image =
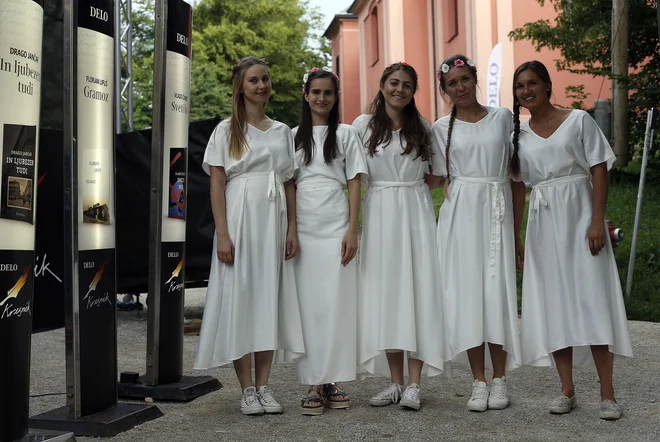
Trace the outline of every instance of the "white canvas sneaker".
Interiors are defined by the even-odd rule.
[[[270,414],[283,413],[283,407],[275,400],[267,386],[261,386],[258,391],[257,394],[260,405],[261,405],[266,413]]]
[[[401,407],[415,410],[419,410],[421,406],[420,389],[418,384],[414,383],[407,387],[403,394],[399,404]]]
[[[390,386],[373,397],[369,401],[369,405],[378,407],[385,406],[395,403],[397,403],[400,401],[402,393],[402,386],[393,382]]]
[[[602,400],[600,407],[600,413],[599,418],[605,420],[616,420],[620,418],[622,413],[621,406],[617,403],[611,400]]]
[[[257,394],[255,387],[248,387],[243,390],[243,394],[240,403],[240,408],[241,412],[245,415],[255,415],[264,413],[264,409],[260,403]]]
[[[577,406],[577,400],[575,395],[570,398],[562,395],[562,396],[556,398],[550,402],[549,407],[549,412],[552,414],[564,414],[568,413]]]
[[[509,401],[505,377],[504,376],[500,378],[494,378],[491,383],[490,393],[488,400],[488,408],[491,409],[499,410],[507,408],[509,404]]]
[[[482,412],[487,410],[488,406],[489,391],[486,383],[475,379],[473,382],[473,386],[472,393],[471,397],[467,404],[467,408],[471,411]]]

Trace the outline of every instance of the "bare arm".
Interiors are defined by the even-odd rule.
[[[524,266],[524,246],[521,239],[521,231],[524,212],[526,192],[524,183],[512,181],[511,186],[512,187],[513,201],[514,229],[516,260],[516,265],[519,270],[522,270]]]
[[[605,215],[608,192],[608,173],[606,163],[600,163],[591,168],[593,188],[593,204],[591,224],[587,233],[590,249],[593,256],[596,256],[605,245]]]
[[[217,243],[217,253],[218,259],[227,264],[233,264],[234,258],[234,247],[229,235],[226,214],[226,201],[225,196],[226,178],[226,173],[224,167],[211,166],[210,171],[210,197],[213,216],[216,229]]]
[[[286,243],[286,254],[285,259],[287,260],[295,257],[299,249],[297,238],[296,204],[296,192],[293,180],[292,179],[285,182],[284,184],[286,199],[287,209],[288,227]]]
[[[341,252],[342,260],[342,265],[347,266],[357,254],[357,242],[361,195],[361,178],[359,174],[355,179],[348,180],[347,184],[348,188],[349,206],[349,227],[342,242],[342,248]]]

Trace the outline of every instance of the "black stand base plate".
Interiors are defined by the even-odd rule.
[[[215,377],[205,376],[194,377],[190,376],[185,376],[178,382],[151,386],[147,384],[147,380],[146,376],[141,376],[138,383],[118,383],[118,395],[120,398],[133,399],[138,399],[151,398],[155,400],[168,401],[187,402],[222,388],[222,385]]]
[[[151,405],[120,403],[104,411],[77,419],[67,419],[68,406],[64,406],[29,418],[29,428],[45,429],[59,431],[69,431],[78,436],[105,437],[112,437],[143,423],[163,416],[162,412],[156,407]]]
[[[48,430],[37,430],[29,429],[27,435],[20,439],[14,442],[75,442],[76,440],[74,434],[70,432],[60,432]]]

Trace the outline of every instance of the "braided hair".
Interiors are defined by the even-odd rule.
[[[519,147],[520,121],[520,112],[521,104],[518,99],[516,93],[516,86],[519,75],[524,71],[529,69],[539,76],[543,82],[550,86],[546,93],[549,99],[552,94],[552,84],[549,73],[544,64],[536,60],[522,63],[516,70],[513,77],[513,96],[514,118],[513,152],[511,160],[511,171],[514,176],[519,176],[520,170]]]
[[[445,153],[446,170],[445,195],[447,187],[451,179],[449,169],[451,137],[456,116],[457,110],[455,106],[452,105],[448,129]],[[475,80],[476,83],[477,79],[477,71],[475,66],[467,57],[462,54],[455,54],[443,60],[441,66],[447,65],[450,69],[456,66],[456,61],[459,60],[463,63],[461,66],[466,67]],[[444,73],[441,67],[437,76],[440,83],[440,90],[444,97],[446,93],[445,71]]]

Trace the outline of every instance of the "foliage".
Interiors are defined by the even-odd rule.
[[[582,74],[612,78],[611,63],[612,0],[548,0],[558,14],[554,22],[545,19],[532,22],[510,32],[508,36],[514,40],[530,40],[538,51],[543,48],[559,49],[562,57],[556,61],[557,69]],[[657,0],[629,0],[629,53],[628,58],[631,74],[625,78],[630,91],[631,129],[637,126],[637,131],[631,131],[631,142],[636,143],[639,150],[643,137],[647,109],[660,106],[660,47],[656,14]],[[537,0],[542,6],[546,0]],[[615,21],[617,27],[620,19]],[[639,134],[641,126],[641,140]]]
[[[231,111],[231,83],[229,79],[234,61],[248,55],[253,55],[268,59],[273,81],[273,90],[267,113],[274,118],[291,126],[297,125],[300,117],[301,84],[304,73],[314,66],[324,66],[329,60],[328,47],[318,32],[322,27],[322,16],[304,0],[201,0],[193,10],[193,51],[191,79],[191,119],[196,120],[215,116],[228,117]],[[146,0],[134,0],[133,25],[134,124],[137,130],[151,125],[151,99],[153,84],[153,30],[154,24],[153,3]]]

